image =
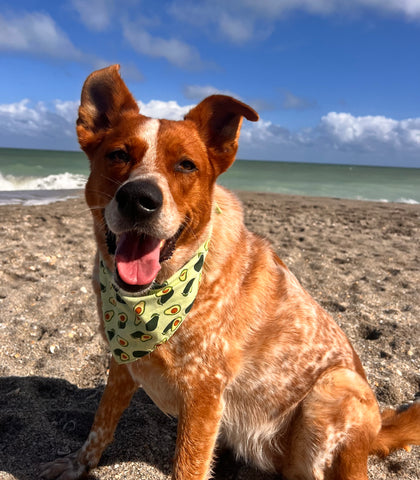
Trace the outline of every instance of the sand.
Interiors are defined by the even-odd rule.
[[[91,291],[91,272],[94,250],[90,214],[81,198],[44,206],[31,207],[15,206],[0,206],[0,228],[2,244],[0,279],[0,480],[33,480],[39,478],[39,464],[76,450],[86,438],[106,380],[109,355],[99,333],[94,297]],[[246,209],[246,222],[250,229],[269,238],[280,256],[308,290],[334,317],[350,338],[366,369],[367,375],[382,407],[411,402],[420,388],[420,206],[248,193],[240,193]],[[163,415],[140,390],[119,424],[115,441],[104,453],[100,465],[92,474],[91,479],[114,480],[169,479],[176,435],[176,421]],[[387,460],[370,459],[370,479],[414,480],[420,478],[420,447],[415,447],[411,453],[403,451],[392,454]],[[274,479],[233,460],[229,453],[223,453],[216,467],[216,479],[269,480]]]

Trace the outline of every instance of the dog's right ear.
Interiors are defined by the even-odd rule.
[[[77,120],[77,132],[80,144],[84,150],[92,141],[94,135],[111,127],[121,113],[131,111],[135,114],[139,114],[139,109],[138,105],[126,86],[119,73],[119,65],[113,65],[94,72],[88,76],[83,86],[81,96],[81,103],[79,109],[79,116]]]

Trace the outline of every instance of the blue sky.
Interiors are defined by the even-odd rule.
[[[151,116],[179,119],[195,104],[208,94],[219,92],[235,96],[255,107],[262,118],[257,124],[243,123],[239,158],[292,161],[327,162],[420,167],[420,0],[201,0],[175,0],[148,2],[139,0],[65,0],[57,2],[34,0],[0,1],[0,146],[57,149],[78,149],[74,128],[81,85],[91,71],[113,63],[120,63],[122,76],[139,102],[143,113]]]

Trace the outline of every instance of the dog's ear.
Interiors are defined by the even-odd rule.
[[[79,109],[79,116],[77,120],[77,132],[82,148],[86,147],[92,139],[92,134],[96,134],[101,131],[109,129],[113,124],[121,113],[131,111],[136,114],[140,113],[138,105],[126,86],[119,73],[119,65],[113,65],[96,71],[89,75],[83,86],[81,96],[81,103]]]
[[[185,120],[193,121],[196,125],[201,136],[207,147],[211,161],[213,161],[218,176],[230,167],[234,160],[238,146],[238,140],[243,117],[250,121],[257,121],[259,117],[256,111],[249,106],[229,96],[221,95],[212,95],[205,99],[195,107],[185,116]]]

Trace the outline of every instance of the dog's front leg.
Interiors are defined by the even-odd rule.
[[[207,386],[203,388],[190,389],[181,408],[178,424],[178,430],[175,461],[174,465],[173,480],[204,480],[210,478],[210,473],[214,450],[218,434],[220,421],[222,416],[224,403],[220,391],[214,392]]]
[[[75,453],[46,464],[41,467],[41,477],[50,480],[56,479],[61,480],[75,480],[81,478],[91,469],[97,465],[104,450],[109,443],[113,440],[113,436],[119,420],[122,414],[129,404],[138,386],[132,378],[128,368],[124,365],[118,365],[112,358],[108,381],[102,397],[89,435],[83,446]]]

